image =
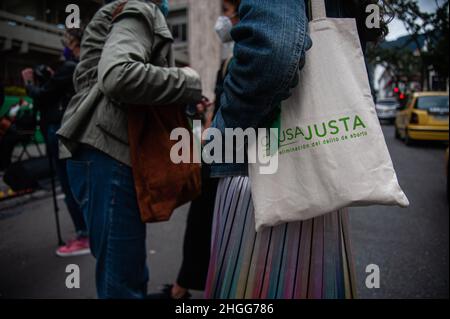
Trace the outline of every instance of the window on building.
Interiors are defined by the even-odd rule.
[[[168,19],[168,24],[174,38],[174,42],[178,43],[183,42],[188,42],[188,24],[187,9],[180,9],[176,10],[170,12]]]

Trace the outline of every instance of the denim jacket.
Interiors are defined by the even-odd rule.
[[[229,67],[229,72],[224,82],[223,93],[220,98],[220,107],[214,119],[212,127],[217,128],[224,134],[226,128],[255,128],[267,126],[267,120],[271,118],[281,102],[290,96],[290,91],[297,83],[298,69],[302,67],[306,51],[313,45],[307,31],[308,21],[308,1],[290,0],[279,1],[267,0],[242,0],[239,9],[240,21],[232,30],[232,37],[235,42],[234,53],[234,58]],[[247,163],[219,164],[214,162],[211,166],[211,177],[220,177],[248,175]],[[343,16],[342,0],[326,0],[327,14],[331,17]]]

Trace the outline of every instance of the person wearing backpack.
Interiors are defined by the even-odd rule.
[[[189,67],[179,68],[175,66],[172,46],[173,38],[167,24],[168,1],[129,0],[112,2],[102,7],[87,26],[81,47],[80,61],[74,76],[76,94],[72,99],[64,115],[62,128],[58,132],[62,142],[61,154],[70,158],[67,165],[71,189],[85,216],[88,227],[92,254],[96,259],[96,285],[98,298],[129,299],[142,299],[146,297],[149,275],[146,263],[146,226],[144,222],[167,220],[173,209],[199,195],[200,191],[200,167],[193,165],[172,165],[168,159],[170,146],[167,132],[176,126],[184,126],[187,122],[184,111],[185,105],[202,102],[202,89],[199,74]]]

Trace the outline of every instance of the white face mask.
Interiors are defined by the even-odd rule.
[[[215,27],[215,30],[222,42],[224,43],[228,42],[233,41],[231,35],[231,30],[233,26],[230,18],[229,18],[225,16],[219,16],[217,20]]]

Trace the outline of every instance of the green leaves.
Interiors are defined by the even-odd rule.
[[[384,1],[387,8],[395,14],[396,18],[403,22],[405,28],[409,34],[409,38],[399,46],[391,46],[381,45],[377,47],[371,47],[368,54],[369,61],[374,64],[380,64],[386,67],[386,69],[391,75],[394,81],[399,82],[419,81],[423,86],[427,84],[428,78],[426,74],[431,66],[441,77],[448,78],[448,60],[449,32],[449,11],[448,13],[449,0],[443,2],[435,0],[437,10],[434,12],[426,12],[421,9],[417,0],[388,0]]]

